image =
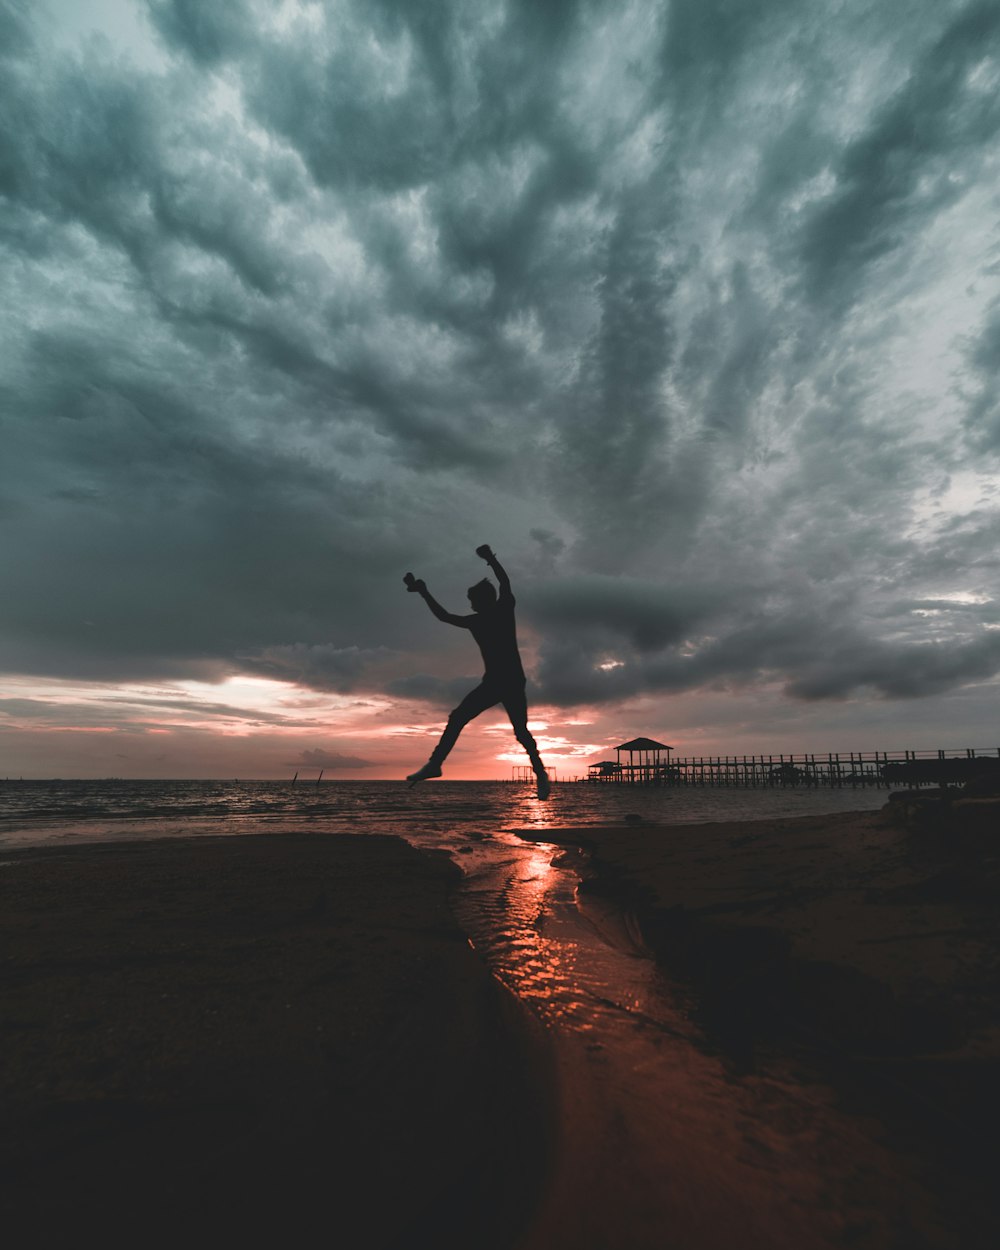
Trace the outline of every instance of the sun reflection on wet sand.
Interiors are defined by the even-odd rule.
[[[545,910],[558,873],[551,862],[558,849],[549,843],[528,844],[529,850],[496,898],[497,907],[489,909],[499,921],[491,935],[490,954],[496,972],[514,993],[528,1001],[546,1018],[575,1014],[579,1007],[576,997],[576,944],[549,940],[542,932]]]
[[[602,1016],[644,1012],[657,971],[648,960],[629,957],[627,938],[614,946],[577,907],[576,893],[578,860],[571,851],[543,841],[525,841],[513,833],[500,833],[496,838],[509,846],[512,854],[498,865],[494,853],[475,866],[469,865],[459,916],[499,978],[551,1025],[571,1023],[576,1032],[592,1032]],[[539,822],[546,819],[544,803],[537,803],[535,814]]]
[[[576,896],[582,858],[570,848],[532,839],[549,819],[544,805],[526,800],[517,814],[530,841],[509,830],[491,835],[463,863],[467,875],[458,906],[460,920],[500,980],[547,1025],[557,1055],[560,1151],[544,1209],[523,1250],[550,1250],[555,1245],[587,1250],[660,1246],[667,1226],[678,1245],[703,1247],[728,1243],[758,1250],[784,1244],[807,1250],[839,1244],[853,1226],[867,1228],[857,1245],[882,1250],[900,1210],[915,1211],[924,1201],[900,1175],[892,1157],[862,1122],[838,1110],[829,1091],[777,1066],[738,1076],[706,1043],[678,991],[644,953],[627,916],[598,896]],[[906,1196],[887,1204],[883,1182]]]

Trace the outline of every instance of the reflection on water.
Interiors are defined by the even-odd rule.
[[[498,977],[548,1024],[587,1034],[592,1045],[614,1043],[624,1018],[674,1035],[687,1030],[670,999],[664,997],[660,974],[618,910],[591,902],[582,911],[577,902],[578,871],[584,863],[582,854],[545,842],[525,841],[512,832],[500,832],[464,848],[457,857],[466,876],[456,907],[461,924]],[[420,837],[411,840],[428,846]]]
[[[565,904],[573,881],[562,881],[551,860],[557,849],[549,844],[528,844],[513,858],[498,865],[484,865],[468,875],[459,917],[498,975],[518,996],[534,1005],[547,1018],[574,1015],[580,1008],[576,967],[578,944],[574,941],[555,940],[544,933],[546,917]]]

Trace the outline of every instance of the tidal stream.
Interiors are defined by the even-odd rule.
[[[605,897],[578,890],[587,856],[572,847],[525,840],[514,831],[435,832],[407,834],[413,845],[439,849],[444,841],[465,874],[455,907],[460,922],[497,977],[543,1022],[555,1054],[558,1085],[555,1166],[545,1202],[526,1246],[534,1250],[617,1250],[675,1246],[690,1250],[732,1247],[915,1247],[952,1245],[924,1179],[925,1164],[900,1147],[876,1117],[845,1109],[839,1095],[798,1061],[775,1053],[760,1056],[752,1071],[739,1071],[699,1028],[693,991],[670,981],[644,946],[639,918]]]

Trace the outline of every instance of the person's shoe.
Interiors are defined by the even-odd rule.
[[[429,762],[406,778],[409,783],[409,789],[421,781],[441,777],[442,773],[440,767],[429,761]]]
[[[550,781],[546,772],[544,770],[536,774],[537,792],[538,799],[545,799],[549,797],[550,791]]]

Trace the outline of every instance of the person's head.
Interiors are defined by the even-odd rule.
[[[483,579],[468,589],[468,599],[474,611],[483,612],[494,606],[497,601],[496,589],[488,579]]]

